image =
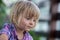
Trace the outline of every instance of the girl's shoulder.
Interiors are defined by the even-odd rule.
[[[4,31],[2,30],[8,31],[12,31],[13,28],[14,30],[14,25],[11,23],[4,23],[4,24],[1,30],[0,31]]]
[[[0,33],[3,32],[4,32],[4,33],[9,31],[9,27],[10,27],[9,23],[4,23],[4,26],[3,24],[1,31],[0,29]]]
[[[10,34],[9,27],[10,27],[9,23],[4,23],[4,25],[3,25],[1,30],[0,31],[0,40],[4,39],[2,40],[8,40],[9,36],[10,38]]]
[[[5,34],[9,37],[10,37],[12,29],[12,24],[10,23],[4,23],[4,24],[1,30],[0,29],[0,34]]]

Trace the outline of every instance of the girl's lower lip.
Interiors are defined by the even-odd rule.
[[[25,29],[32,29],[28,27],[28,28]]]
[[[28,26],[29,29],[32,27]]]

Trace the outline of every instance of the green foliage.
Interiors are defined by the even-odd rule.
[[[0,0],[0,30],[4,21],[5,15],[6,15],[5,12],[6,14],[5,10],[6,6],[5,5],[2,1],[3,0]]]
[[[33,31],[28,32],[31,34],[34,40],[39,40],[40,36],[40,35],[37,34]]]

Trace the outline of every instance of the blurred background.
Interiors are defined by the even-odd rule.
[[[27,1],[31,1],[35,3],[39,8],[41,13],[40,14],[39,21],[34,29],[30,31],[30,33],[33,37],[34,40],[60,40],[60,0],[24,0]],[[9,18],[10,12],[12,5],[16,2],[21,0],[0,0],[0,30],[5,22],[9,22]]]

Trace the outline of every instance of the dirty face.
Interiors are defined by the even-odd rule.
[[[25,31],[29,31],[33,28],[35,27],[37,19],[35,18],[37,17],[31,16],[33,17],[22,15],[24,16],[20,16],[22,17],[18,20],[19,24],[18,28],[20,28],[20,29]]]

